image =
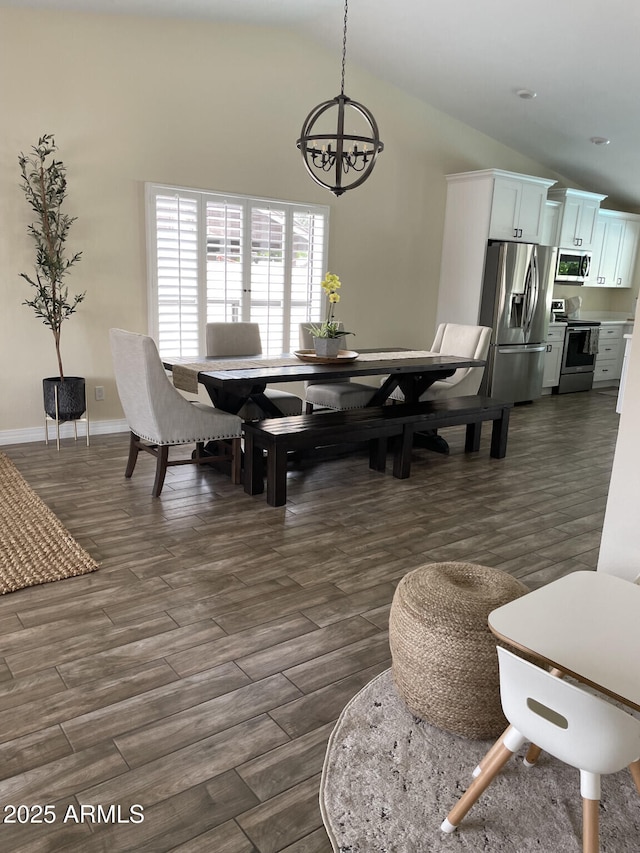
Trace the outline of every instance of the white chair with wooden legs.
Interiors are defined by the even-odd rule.
[[[465,325],[450,323],[441,323],[438,327],[430,351],[435,354],[452,355],[460,357],[486,360],[492,331],[490,327]],[[420,400],[425,401],[477,394],[481,385],[485,366],[460,368],[451,376],[435,382],[421,395]],[[391,400],[404,401],[404,395],[398,387],[390,396]]]
[[[366,407],[376,390],[373,386],[365,383],[353,382],[347,379],[309,381],[305,382],[305,413],[313,413],[314,406],[342,411]],[[299,327],[299,344],[301,349],[313,349],[313,340],[308,323],[301,323]],[[346,340],[343,336],[341,347],[345,347]],[[339,328],[343,328],[341,323]]]
[[[481,772],[477,773],[466,792],[451,810],[440,828],[445,832],[453,832],[510,758],[528,741],[580,771],[580,785],[583,804],[583,853],[599,853],[599,833],[598,816],[601,775],[615,773],[628,766],[640,794],[640,721],[611,703],[534,665],[503,648],[498,647],[501,699],[504,713],[510,725],[480,764]]]
[[[206,356],[211,357],[229,357],[256,356],[262,354],[262,347],[259,324],[252,322],[211,322],[206,325]],[[266,388],[265,394],[285,416],[302,414],[302,399],[294,394],[283,390]],[[238,415],[245,420],[257,420],[265,417],[265,413],[255,402],[249,401],[239,410]]]
[[[112,328],[109,333],[117,388],[124,413],[131,431],[129,456],[125,473],[126,479],[132,476],[140,449],[156,456],[156,472],[152,495],[159,498],[168,466],[187,464],[214,464],[224,460],[230,463],[232,482],[238,484],[241,479],[241,419],[237,416],[200,403],[191,403],[174,388],[166,374],[154,341],[148,336]],[[168,461],[170,446],[194,443],[197,447],[191,458]],[[205,453],[204,444],[217,441],[220,454],[214,455]]]

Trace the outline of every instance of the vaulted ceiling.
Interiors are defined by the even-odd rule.
[[[640,113],[637,88],[640,81],[640,4],[633,0],[551,0],[517,4],[503,0],[400,0],[350,0],[349,16],[346,93],[357,99],[358,93],[349,90],[349,62],[353,62],[467,124],[541,162],[584,188],[607,194],[634,209],[640,209]],[[114,14],[159,15],[246,23],[258,26],[286,28],[341,54],[344,0],[0,0],[0,6],[93,11]],[[335,86],[329,85],[328,98],[337,93],[339,81],[337,62]],[[524,89],[538,94],[525,101],[515,93]],[[593,136],[611,140],[609,144],[594,145]]]

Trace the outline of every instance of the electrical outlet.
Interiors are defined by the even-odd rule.
[[[94,392],[96,401],[103,401],[105,398],[105,391],[104,386],[95,386]]]

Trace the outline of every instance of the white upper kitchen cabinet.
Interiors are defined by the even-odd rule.
[[[585,282],[585,286],[614,288],[612,287],[628,288],[632,286],[640,232],[640,216],[611,210],[599,210],[590,273]]]
[[[437,322],[452,322],[475,325],[478,321],[485,257],[489,239],[539,243],[544,226],[547,189],[556,181],[493,169],[446,175],[447,190],[437,318]]]
[[[553,201],[547,201],[545,205],[545,212],[543,228],[540,244],[544,246],[557,246],[557,236],[559,229],[559,220],[562,209],[562,203]]]
[[[624,221],[621,217],[608,215],[601,210],[598,216],[589,276],[584,282],[585,286],[608,287],[613,287],[624,230]]]
[[[557,237],[557,245],[564,249],[580,248],[586,250],[593,249],[595,238],[597,219],[600,203],[608,196],[578,190],[563,188],[552,188],[548,194],[549,199],[562,202],[562,209]]]
[[[530,243],[537,243],[541,241],[545,219],[545,209],[548,188],[556,182],[492,170],[493,174],[493,191],[489,238],[499,240],[520,241]]]
[[[633,285],[634,271],[636,262],[640,232],[640,217],[628,215],[625,218],[625,226],[615,277],[615,287],[629,288]]]

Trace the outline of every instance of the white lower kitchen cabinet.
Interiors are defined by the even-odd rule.
[[[544,360],[544,366],[542,388],[553,388],[559,384],[560,371],[561,367],[566,325],[564,324],[560,325],[550,324],[547,337],[547,347]]]
[[[621,375],[623,351],[623,337],[624,325],[619,323],[602,323],[599,329],[599,337],[598,352],[595,363],[594,372],[594,383],[617,383]]]

